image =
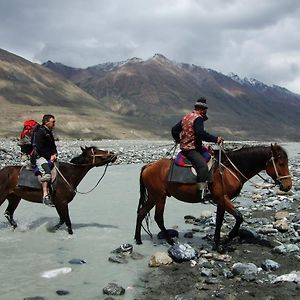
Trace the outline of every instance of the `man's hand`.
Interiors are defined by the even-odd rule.
[[[53,154],[53,156],[52,154],[50,160],[54,162],[57,161],[57,154]]]
[[[219,136],[217,139],[217,144],[222,144],[224,140],[223,138]]]

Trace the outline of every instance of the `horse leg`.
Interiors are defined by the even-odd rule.
[[[57,230],[64,224],[64,220],[62,220],[61,217],[59,223],[54,226],[54,230],[56,231]]]
[[[60,220],[58,224],[54,227],[55,230],[59,228],[59,227],[65,223],[67,227],[68,232],[69,234],[73,234],[72,226],[69,214],[68,207],[68,202],[64,203],[66,204],[60,204],[56,206],[57,212],[60,218]]]
[[[174,241],[170,236],[164,224],[164,219],[163,217],[165,205],[166,197],[157,198],[158,200],[155,208],[155,220],[158,226],[162,232],[164,237],[168,244],[173,245],[174,245]]]
[[[142,244],[141,235],[141,229],[143,220],[153,207],[154,207],[155,203],[154,201],[151,201],[151,197],[148,197],[148,198],[143,207],[140,208],[137,215],[136,226],[134,238],[136,242],[136,244]],[[152,239],[152,236],[151,237]]]
[[[225,211],[232,215],[235,219],[236,221],[234,226],[230,232],[229,231],[228,237],[224,240],[223,244],[225,244],[232,240],[234,237],[238,236],[238,232],[241,225],[243,221],[243,217],[241,213],[235,208],[227,195],[225,195],[223,201],[223,203],[218,205],[217,209],[216,226],[214,239],[217,250],[222,250],[220,246],[220,233],[222,224],[224,219],[224,215]]]
[[[241,225],[243,221],[243,217],[242,215],[236,208],[232,207],[228,212],[233,215],[236,221],[234,226],[230,232],[229,233],[227,238],[224,242],[224,243],[228,243],[230,241],[235,237],[238,236],[239,232],[240,225]]]
[[[17,226],[17,224],[14,219],[13,216],[15,210],[18,206],[20,202],[21,198],[17,196],[12,194],[7,197],[8,203],[9,203],[4,214],[4,215],[10,224],[13,228],[14,230]]]
[[[214,242],[215,246],[214,247],[218,252],[222,252],[222,250],[220,244],[220,234],[222,225],[224,218],[225,210],[223,206],[219,205],[217,206],[216,221],[216,226],[214,236]]]

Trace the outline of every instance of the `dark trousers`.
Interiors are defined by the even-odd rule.
[[[195,169],[197,173],[197,182],[203,182],[207,181],[208,177],[208,169],[207,164],[204,158],[198,151],[194,150],[183,150],[182,152],[190,161]]]

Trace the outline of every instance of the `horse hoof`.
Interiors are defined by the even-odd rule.
[[[221,254],[225,253],[225,247],[223,245],[219,244],[214,244],[212,248],[212,250],[217,252]]]
[[[136,244],[139,245],[143,244],[141,240],[136,240]]]
[[[175,243],[173,239],[168,239],[167,242],[169,245],[173,246]]]
[[[71,235],[73,235],[73,230],[72,229],[68,229],[68,233]]]

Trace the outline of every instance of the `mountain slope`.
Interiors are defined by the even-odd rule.
[[[140,137],[139,130],[131,131],[135,128],[131,128],[128,124],[128,130],[124,130],[124,122],[121,116],[106,110],[101,103],[93,97],[62,76],[40,65],[32,63],[22,58],[4,50],[0,49],[0,106],[1,104],[0,133],[1,137],[19,136],[22,126],[24,120],[30,118],[40,121],[44,113],[54,113],[57,119],[57,132],[59,136],[81,138],[133,138]],[[154,137],[150,134],[141,132],[146,137]]]
[[[300,96],[278,86],[268,86],[256,80],[241,79],[236,75],[226,76],[213,70],[203,68],[193,65],[174,62],[159,54],[145,61],[137,58],[130,59],[123,62],[107,63],[83,69],[68,69],[67,78],[94,97],[108,109],[123,116],[127,120],[146,128],[151,128],[162,136],[169,136],[170,127],[186,112],[192,109],[195,101],[199,96],[207,96],[209,105],[207,129],[216,134],[221,134],[227,139],[300,140],[299,126]],[[63,65],[54,64],[49,62],[44,65],[62,74]],[[138,123],[143,119],[147,121],[146,126]]]

